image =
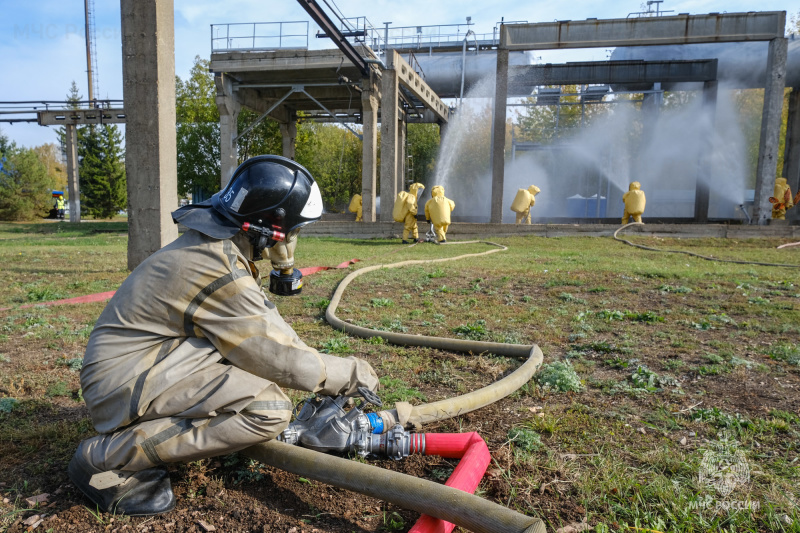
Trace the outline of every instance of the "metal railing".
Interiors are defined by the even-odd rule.
[[[418,49],[459,46],[466,37],[473,23],[443,25],[392,27],[386,22],[382,28],[375,26],[364,16],[340,19],[340,31],[350,43],[368,46],[379,55],[387,48]],[[266,22],[215,24],[211,25],[211,52],[272,50],[279,49],[308,49],[309,37],[307,21],[291,21],[289,22]],[[479,46],[497,46],[499,42],[499,31],[500,21],[495,26],[492,33],[473,34]],[[317,38],[327,38],[322,32],[316,32]],[[527,21],[506,21],[506,25]]]
[[[231,23],[211,25],[211,52],[248,51],[286,49],[308,49],[308,21],[289,21],[284,22]]]

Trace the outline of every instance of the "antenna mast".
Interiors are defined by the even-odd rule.
[[[95,100],[95,94],[99,93],[99,87],[97,75],[97,59],[95,41],[96,41],[95,22],[94,14],[95,10],[94,0],[84,0],[85,10],[86,44],[87,75],[88,89],[88,100],[91,101]]]

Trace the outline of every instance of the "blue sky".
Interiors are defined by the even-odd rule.
[[[0,101],[41,100],[65,100],[72,81],[76,82],[83,96],[87,95],[83,0],[41,0],[27,1],[0,0],[0,54],[4,83],[0,84]],[[629,12],[644,11],[643,2],[614,2],[605,0],[537,1],[513,1],[473,2],[469,0],[406,0],[401,3],[388,0],[337,0],[336,5],[346,17],[365,16],[375,27],[391,21],[393,26],[408,26],[464,23],[467,16],[471,16],[476,33],[489,33],[499,20],[538,22],[590,18],[624,18]],[[296,1],[234,0],[175,0],[176,75],[186,78],[196,55],[208,59],[210,52],[210,25],[219,23],[311,20]],[[122,99],[122,76],[119,2],[95,0],[96,41],[99,82],[99,98]],[[714,12],[769,11],[787,11],[787,18],[800,10],[800,6],[780,0],[693,0],[669,2],[661,3],[661,9],[694,14]],[[0,124],[0,131],[21,145],[31,146],[57,141],[54,129],[31,124]],[[601,60],[606,58],[605,50],[596,49],[579,52],[553,52],[544,60],[554,62],[573,60]],[[320,48],[324,40],[309,38],[310,47]],[[311,22],[310,34],[318,28]]]

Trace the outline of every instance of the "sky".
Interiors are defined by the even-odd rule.
[[[0,71],[6,81],[0,84],[0,101],[66,100],[71,83],[75,81],[83,98],[87,96],[87,87],[83,0],[38,0],[30,1],[0,0]],[[647,10],[641,1],[575,0],[564,2],[533,0],[478,2],[471,0],[405,0],[401,2],[386,0],[327,0],[347,17],[365,17],[377,28],[390,21],[393,26],[463,24],[470,15],[475,33],[490,33],[501,18],[507,21],[545,22],[557,20],[580,20],[588,18],[625,18],[629,13]],[[329,41],[312,37],[318,28],[297,2],[254,0],[174,0],[176,75],[187,78],[196,56],[210,58],[211,24],[254,22],[309,21],[309,48],[331,48]],[[98,87],[96,98],[122,99],[122,84],[120,6],[116,0],[95,0],[95,13]],[[787,19],[800,11],[800,4],[792,4],[782,0],[696,0],[666,1],[659,8],[677,13],[701,14],[715,12],[787,11]],[[55,128],[28,124],[0,124],[0,131],[18,144],[30,147],[57,141]],[[580,51],[559,51],[540,54],[545,62],[606,60],[608,52],[602,48]]]

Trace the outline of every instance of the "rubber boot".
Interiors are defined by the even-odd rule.
[[[68,465],[68,475],[77,488],[104,512],[134,516],[144,516],[160,514],[173,510],[176,502],[166,469],[157,467],[135,472],[112,471],[104,472],[92,466],[82,454],[82,445],[78,449]],[[111,486],[103,489],[104,484],[96,477],[93,484],[92,479],[96,474],[102,474]]]

